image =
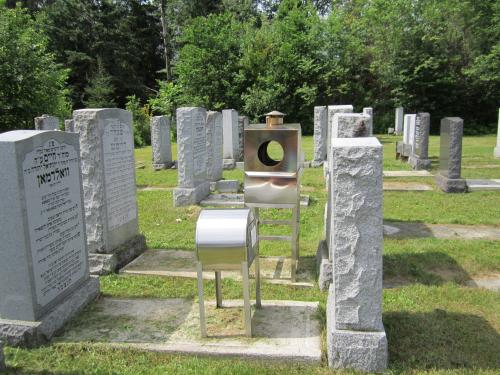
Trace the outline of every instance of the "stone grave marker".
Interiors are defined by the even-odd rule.
[[[414,141],[412,147],[412,153],[409,158],[409,162],[415,170],[429,169],[431,165],[431,161],[428,157],[428,146],[429,142],[430,122],[430,114],[421,112],[416,115],[415,126],[415,132]]]
[[[64,122],[65,131],[68,132],[74,132],[74,124],[73,119],[66,119]]]
[[[494,150],[494,157],[496,158],[500,158],[500,109],[499,107],[498,122],[497,139],[496,146]]]
[[[82,109],[73,112],[75,131],[80,134],[80,150],[84,191],[87,240],[88,244],[90,265],[92,274],[104,274],[112,272],[126,264],[144,251],[145,247],[145,241],[144,236],[140,235],[138,229],[135,175],[134,143],[132,125],[132,114],[128,111],[120,109]]]
[[[200,107],[184,107],[177,109],[177,134],[178,156],[178,186],[174,191],[173,195],[174,199],[174,206],[183,206],[197,204],[209,194],[210,190],[210,184],[207,180],[207,159],[206,136],[206,128],[205,123],[207,115],[205,109]]]
[[[333,281],[330,285],[327,306],[327,349],[329,366],[336,368],[353,368],[369,372],[382,371],[387,367],[387,340],[382,321],[382,279],[383,219],[382,204],[383,198],[382,183],[383,147],[375,137],[362,138],[332,138],[331,160],[329,158],[331,192],[328,198],[331,205],[331,223],[329,243],[329,252],[333,268]]]
[[[415,124],[416,116],[415,114],[408,114],[404,116],[403,129],[403,138],[402,142],[397,142],[396,147],[396,157],[401,159],[407,160],[411,153],[412,152],[411,145],[413,141],[414,135]]]
[[[326,106],[314,106],[314,133],[313,137],[314,143],[314,155],[312,165],[314,167],[318,167],[322,165],[327,158],[327,144],[328,122],[328,112]]]
[[[226,109],[222,111],[223,121],[223,151],[224,167],[228,169],[233,169],[238,158],[239,154],[238,112],[233,109]]]
[[[326,144],[327,150],[327,156],[328,158],[331,142],[331,140],[333,128],[333,123],[334,115],[337,113],[353,113],[353,106],[351,105],[331,105],[327,107],[328,111],[327,116],[328,123],[327,130],[327,146]]]
[[[45,114],[43,114],[43,115],[34,119],[35,126],[35,130],[59,130],[59,119],[56,117]]]
[[[395,133],[396,135],[400,135],[403,134],[403,121],[404,111],[403,107],[397,107],[395,111]]]
[[[244,131],[245,127],[248,127],[249,123],[249,118],[246,116],[238,116],[238,140],[239,138],[238,147],[238,156],[237,161],[239,162],[243,161],[244,153]]]
[[[369,136],[372,136],[373,134],[373,108],[371,107],[365,107],[367,108],[363,108],[363,114],[371,116],[368,123],[368,126]]]
[[[456,193],[467,192],[466,181],[461,176],[462,141],[463,133],[463,119],[456,117],[449,117],[441,119],[440,134],[440,149],[439,170],[435,177],[436,185],[444,191],[450,193]]]
[[[72,317],[99,294],[99,280],[89,276],[89,269],[86,239],[83,195],[80,168],[79,141],[77,134],[54,131],[41,132],[29,130],[0,133],[0,169],[3,177],[0,182],[3,198],[0,202],[1,221],[0,230],[0,253],[2,257],[0,264],[0,338],[11,345],[37,345],[49,339]]]
[[[370,136],[370,115],[365,114],[351,113],[335,113],[333,120],[333,124],[331,136],[332,139],[337,138],[364,137]]]
[[[212,111],[208,111],[206,121],[206,138],[207,160],[207,179],[212,182],[216,182],[222,179],[222,173],[223,161],[222,154],[223,144],[222,115],[220,112]]]
[[[152,166],[154,170],[159,170],[169,168],[172,166],[172,157],[170,135],[170,119],[166,116],[153,116],[151,119],[151,134],[152,156]]]
[[[0,339],[0,371],[4,371],[6,369],[4,353],[3,348],[3,343]]]

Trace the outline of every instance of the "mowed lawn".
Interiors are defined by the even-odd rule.
[[[383,318],[389,341],[389,374],[500,374],[500,293],[466,286],[473,277],[500,277],[500,241],[422,238],[416,239],[384,239],[384,276],[386,280],[397,280],[396,286],[383,291]],[[320,367],[293,363],[275,363],[229,359],[202,358],[114,349],[84,343],[75,345],[52,344],[36,349],[6,348],[7,365],[12,373],[39,374],[211,374],[320,374],[333,373],[324,362]],[[176,170],[151,171],[151,147],[136,150],[136,174],[138,187],[151,186],[169,188],[161,191],[138,191],[140,231],[147,237],[148,247],[155,249],[181,249],[194,251],[194,229],[200,207],[173,208],[171,190],[177,183]],[[500,192],[478,192],[451,195],[436,190],[427,192],[384,192],[384,220],[389,221],[407,221],[427,223],[447,223],[500,226]],[[196,280],[170,277],[112,275],[101,278],[103,295],[126,298],[197,298]],[[302,181],[302,193],[311,195],[311,205],[301,211],[301,256],[314,257],[319,239],[323,237],[323,211],[326,198],[322,168],[305,170]],[[500,178],[500,159],[493,159],[494,136],[463,137],[463,176],[467,178]],[[323,313],[319,317],[324,325],[326,294],[317,288],[310,289],[264,283],[262,287],[263,298],[319,301]],[[394,159],[396,137],[380,136],[384,149],[384,170],[409,170],[409,166]],[[261,246],[263,255],[288,255],[290,249],[284,244],[272,243]],[[223,279],[224,294],[229,298],[241,298],[240,282]],[[430,156],[433,162],[432,173],[438,169],[439,137],[430,138]],[[303,137],[303,147],[307,161],[312,158],[312,137]],[[432,178],[386,178],[385,181],[419,181],[435,186]],[[243,180],[243,171],[224,171],[224,178]],[[213,281],[206,281],[207,295],[214,295]],[[281,212],[271,211],[266,214],[277,218]],[[173,149],[175,159],[176,147],[175,143]]]

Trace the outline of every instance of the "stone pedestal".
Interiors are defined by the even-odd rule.
[[[395,111],[395,133],[396,135],[400,135],[403,134],[403,121],[404,111],[403,107],[397,107]]]
[[[363,114],[366,115],[370,116],[367,127],[368,129],[368,136],[372,136],[373,134],[373,108],[371,107],[365,107],[367,108],[363,108]]]
[[[315,106],[314,109],[314,133],[313,137],[314,143],[314,155],[312,163],[312,167],[320,167],[327,158],[327,144],[328,122],[328,112],[326,106]]]
[[[210,192],[210,183],[207,179],[207,158],[206,135],[206,128],[205,123],[207,115],[205,109],[200,107],[186,107],[177,109],[177,134],[178,156],[178,186],[173,193],[174,207],[197,204],[207,196]]]
[[[151,118],[151,134],[152,156],[152,166],[154,170],[160,170],[172,167],[172,159],[170,135],[170,119],[165,116],[155,116]]]
[[[381,144],[373,137],[365,138],[333,138],[330,167],[331,191],[329,198],[331,205],[331,225],[329,243],[329,257],[332,261],[333,269],[333,281],[330,287],[327,308],[327,346],[329,365],[335,368],[352,368],[365,371],[383,371],[387,365],[387,342],[382,321],[382,249],[383,245],[382,180],[382,168],[383,152]]]
[[[448,117],[441,120],[440,135],[440,151],[439,170],[435,177],[436,185],[442,190],[448,193],[459,193],[466,192],[467,188],[465,180],[461,178],[462,139],[463,135],[463,119],[456,117]]]
[[[494,157],[496,158],[500,158],[500,110],[499,108],[498,122],[497,139],[496,146],[494,149]]]
[[[142,253],[145,249],[143,236],[139,234],[138,227],[135,176],[134,146],[132,124],[132,113],[121,109],[84,109],[74,111],[73,116],[75,130],[80,136],[80,152],[82,164],[87,240],[92,274],[104,274],[116,271],[120,267],[126,264]]]
[[[431,163],[430,159],[428,157],[428,146],[429,142],[430,122],[430,113],[418,113],[416,117],[414,142],[412,148],[412,152],[410,156],[408,161],[412,166],[414,170],[426,170],[430,169]]]
[[[239,152],[239,137],[238,116],[238,112],[233,109],[226,109],[222,111],[223,121],[223,159],[225,159],[224,166],[226,168],[230,167],[234,168],[235,164],[238,160]]]
[[[11,345],[36,345],[48,339],[82,308],[99,293],[99,281],[90,278],[86,242],[84,208],[80,164],[78,135],[59,131],[26,131],[7,132],[0,135],[0,172],[3,177],[0,181],[0,190],[5,198],[0,201],[1,222],[0,229],[0,253],[2,257],[0,264],[0,339]],[[45,322],[41,326],[37,322]]]
[[[43,114],[43,115],[34,119],[35,126],[35,130],[59,130],[59,119],[56,117],[45,114]]]
[[[206,128],[206,138],[207,160],[207,179],[213,183],[222,179],[223,161],[222,155],[223,151],[223,138],[222,119],[222,115],[220,112],[212,111],[207,111]]]

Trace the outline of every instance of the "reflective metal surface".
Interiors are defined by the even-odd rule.
[[[247,208],[243,209],[206,209],[202,210],[199,216],[196,227],[196,239],[195,237],[198,261],[202,264],[203,270],[225,270],[240,269],[242,261],[246,261],[250,267],[255,256],[254,247],[256,243],[256,232],[255,221],[251,210]]]

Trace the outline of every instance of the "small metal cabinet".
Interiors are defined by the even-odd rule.
[[[260,273],[256,221],[252,210],[247,208],[241,209],[203,209],[198,218],[195,237],[197,257],[197,268],[201,335],[206,338],[206,329],[203,288],[203,271],[215,271],[216,301],[218,307],[222,307],[221,278],[221,271],[242,270],[245,324],[246,335],[251,337],[251,316],[249,282],[249,268],[255,260],[256,286],[256,306],[261,308],[260,291]]]

